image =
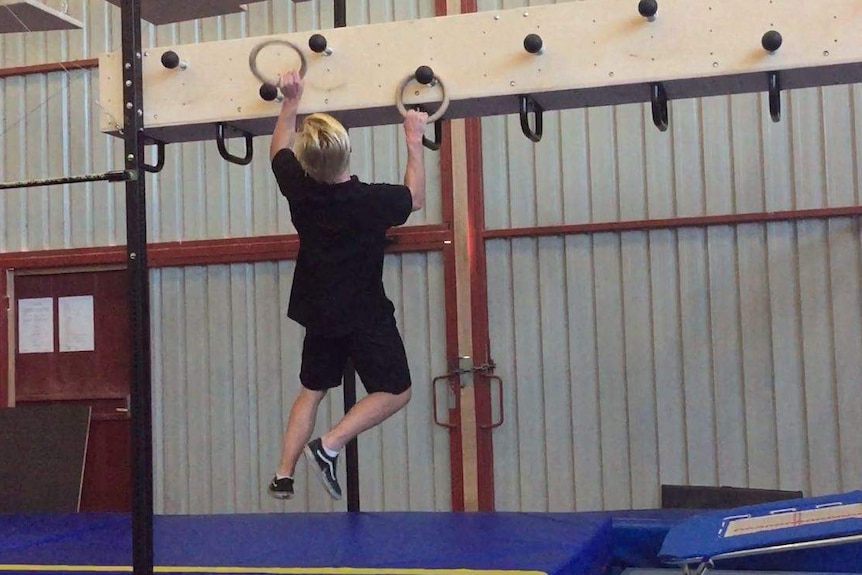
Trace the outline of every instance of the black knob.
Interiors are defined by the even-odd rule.
[[[651,18],[655,17],[658,9],[658,5],[656,0],[640,0],[638,6],[638,10],[641,15],[646,18]]]
[[[272,101],[276,99],[278,95],[277,88],[273,85],[266,83],[261,85],[259,90],[259,94],[262,99],[266,101]]]
[[[525,49],[528,53],[533,54],[538,54],[542,52],[543,46],[543,41],[541,37],[537,34],[531,33],[526,36],[523,43]]]
[[[313,52],[318,53],[323,53],[327,48],[327,41],[325,37],[321,34],[315,32],[309,39],[308,43],[309,47]]]
[[[430,84],[434,81],[435,76],[433,70],[428,66],[423,65],[423,66],[418,67],[415,73],[415,77],[416,81],[420,83],[425,85]]]
[[[173,69],[179,66],[180,62],[180,59],[177,53],[173,51],[167,51],[162,54],[161,58],[161,62],[164,67],[169,69]]]
[[[780,33],[774,30],[770,30],[763,35],[762,40],[762,45],[765,50],[771,53],[777,51],[781,47],[782,43],[782,37]]]

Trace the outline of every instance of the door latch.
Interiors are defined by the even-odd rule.
[[[492,359],[481,365],[477,366],[473,365],[473,358],[469,356],[459,356],[457,368],[450,370],[447,374],[435,377],[432,381],[433,415],[435,424],[451,429],[459,428],[459,424],[441,420],[438,411],[438,383],[447,382],[447,404],[449,411],[457,407],[457,388],[462,389],[474,384],[474,375],[478,374],[489,382],[496,382],[498,390],[498,409],[499,417],[498,421],[485,424],[479,424],[479,429],[493,429],[502,425],[504,418],[503,383],[501,378],[493,374],[496,365]]]

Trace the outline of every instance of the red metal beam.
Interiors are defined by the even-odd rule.
[[[148,256],[151,268],[176,267],[194,265],[214,265],[232,263],[249,263],[295,259],[300,244],[297,235],[278,235],[257,237],[158,243],[148,246]],[[8,253],[0,254],[0,269],[39,269],[124,264],[126,255],[124,246]],[[446,225],[425,225],[393,230],[389,236],[392,242],[386,252],[394,253],[443,250],[445,241],[451,241],[451,232]]]
[[[5,270],[0,270],[0,409],[5,408],[8,404],[9,378],[8,359],[9,355],[8,340],[8,311],[11,305],[7,296],[7,275]]]
[[[482,235],[486,239],[533,237],[635,231],[645,231],[663,229],[675,229],[693,227],[706,227],[720,225],[738,225],[813,219],[862,216],[862,206],[840,207],[785,211],[682,217],[663,219],[633,220],[629,221],[574,224],[520,228],[485,230]]]
[[[473,365],[478,366],[490,362],[490,345],[487,288],[487,276],[484,237],[484,199],[481,126],[480,118],[465,119],[467,168],[468,236],[468,249],[470,265],[472,332]],[[495,511],[493,440],[492,418],[491,385],[489,379],[478,373],[474,376],[477,433],[478,497],[478,511]]]
[[[4,68],[0,69],[0,78],[8,78],[8,77],[66,71],[92,69],[98,67],[98,58],[92,59],[84,59],[69,61],[57,62],[35,65]]]
[[[297,235],[272,236],[179,242],[156,243],[148,246],[149,266],[153,268],[288,260],[297,258],[299,243]],[[0,254],[0,408],[8,404],[8,315],[2,312],[10,305],[6,297],[6,272],[11,269],[62,269],[111,265],[124,265],[126,261],[126,246],[108,246],[104,247],[5,253]],[[392,230],[389,235],[392,242],[387,248],[387,253],[397,253],[431,251],[451,251],[452,233],[447,224],[414,226]],[[451,199],[448,208],[444,199],[444,213],[448,210],[451,214]]]

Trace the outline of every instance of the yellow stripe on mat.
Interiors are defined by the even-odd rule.
[[[154,566],[154,573],[211,573],[245,575],[446,575],[548,575],[545,571],[520,570],[407,568],[402,569],[392,568],[312,567],[238,567],[216,566]],[[67,565],[0,565],[0,572],[20,571],[43,572],[129,573],[133,571],[131,566]]]

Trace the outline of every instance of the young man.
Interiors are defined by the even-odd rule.
[[[296,117],[304,86],[296,71],[279,76],[279,85],[284,97],[270,147],[271,165],[281,192],[289,202],[292,220],[301,239],[287,315],[306,328],[300,373],[301,389],[293,404],[284,436],[279,466],[268,490],[273,497],[287,500],[294,495],[293,476],[299,455],[303,451],[332,498],[340,499],[342,494],[336,475],[337,455],[348,441],[397,412],[409,402],[411,381],[404,347],[395,322],[393,305],[384,293],[382,276],[386,229],[403,224],[412,211],[423,208],[425,192],[424,155],[422,141],[427,115],[410,111],[404,122],[408,156],[403,185],[365,184],[349,174],[350,141],[343,126],[327,114],[312,114],[305,119],[301,130],[296,133]],[[310,442],[318,407],[328,389],[339,386],[347,358],[351,359],[368,393],[331,430]]]

